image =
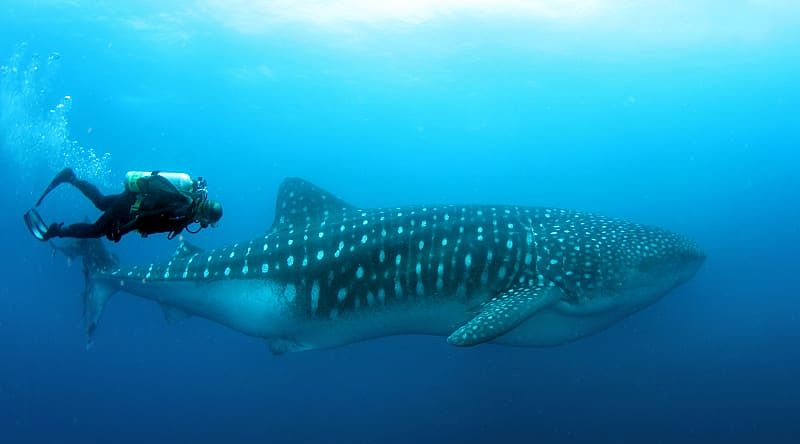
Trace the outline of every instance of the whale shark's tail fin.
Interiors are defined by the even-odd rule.
[[[69,259],[82,258],[85,287],[82,294],[84,322],[87,336],[87,346],[91,345],[92,337],[107,301],[119,288],[106,282],[95,279],[95,275],[98,271],[111,269],[118,266],[118,259],[106,250],[100,239],[76,239],[60,243],[51,242],[52,248],[68,257]]]

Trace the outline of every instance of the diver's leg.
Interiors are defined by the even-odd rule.
[[[38,200],[35,206],[39,206],[45,197],[54,189],[61,184],[74,181],[76,178],[74,171],[70,168],[64,168],[54,177],[48,186]]]
[[[87,181],[75,178],[70,183],[74,186],[93,203],[95,207],[101,211],[107,211],[113,204],[119,195],[111,195],[107,196],[102,194],[96,186]]]
[[[101,211],[106,211],[112,206],[117,196],[104,196],[96,186],[87,181],[77,178],[74,172],[71,168],[65,168],[56,175],[37,202],[36,206],[39,206],[45,197],[54,189],[61,184],[65,183],[69,183],[78,189],[85,196]]]
[[[94,223],[78,223],[65,226],[52,227],[47,233],[47,237],[95,238],[99,238],[108,234],[113,226],[114,219],[112,215],[105,213]]]

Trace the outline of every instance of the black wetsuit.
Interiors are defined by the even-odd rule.
[[[93,223],[78,223],[60,227],[57,232],[57,237],[94,238],[104,236],[116,242],[125,234],[135,230],[144,235],[167,232],[173,237],[195,221],[195,202],[193,198],[181,192],[162,176],[154,175],[139,180],[147,181],[142,184],[147,191],[140,193],[135,193],[128,190],[116,195],[103,195],[96,186],[84,180],[74,179],[69,182],[85,195],[103,214]]]

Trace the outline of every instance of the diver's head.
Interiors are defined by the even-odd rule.
[[[218,201],[209,199],[203,201],[198,205],[197,216],[198,221],[204,228],[210,225],[216,224],[221,218],[223,214],[222,204]]]

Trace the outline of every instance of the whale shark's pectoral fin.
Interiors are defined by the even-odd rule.
[[[446,340],[451,344],[457,346],[471,346],[490,341],[510,331],[540,310],[552,304],[562,296],[562,290],[556,287],[534,287],[532,288],[512,288],[500,294],[483,305],[477,315],[450,335]]]

